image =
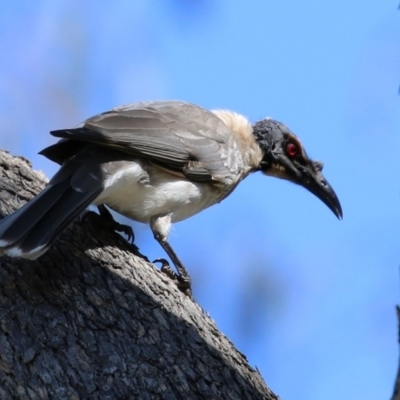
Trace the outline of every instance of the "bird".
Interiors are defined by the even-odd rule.
[[[209,110],[188,102],[163,100],[131,103],[91,117],[75,128],[50,131],[59,141],[38,153],[61,165],[59,170],[40,193],[18,210],[0,220],[0,255],[36,259],[46,252],[57,237],[91,204],[97,206],[101,216],[109,222],[114,220],[108,208],[132,220],[149,224],[155,238],[175,265],[177,284],[182,291],[191,293],[191,276],[167,240],[173,223],[186,219],[223,200],[232,193],[241,181],[255,172],[289,181],[303,187],[320,199],[340,220],[343,216],[340,202],[335,192],[322,173],[323,163],[309,158],[299,138],[284,124],[271,118],[264,118],[253,124],[243,115],[225,109]],[[115,222],[114,229],[133,237],[132,228]]]

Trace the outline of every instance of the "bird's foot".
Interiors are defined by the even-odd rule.
[[[169,263],[166,259],[162,258],[155,259],[152,263],[161,263],[161,267],[160,269],[162,273],[166,274],[169,278],[175,282],[179,290],[183,292],[186,296],[192,297],[191,290],[191,280],[189,275],[187,274],[183,276],[173,270]]]
[[[103,219],[103,220],[109,228],[115,231],[124,233],[127,237],[128,243],[129,241],[132,245],[134,241],[134,233],[132,227],[128,225],[117,223],[119,222],[115,221],[110,211],[103,205],[99,205],[98,208],[99,212]]]
[[[124,233],[127,237],[128,243],[129,241],[132,245],[134,242],[134,238],[135,238],[134,234],[133,229],[131,226],[123,224],[121,224],[114,220],[112,226],[109,227],[113,229],[113,230]]]

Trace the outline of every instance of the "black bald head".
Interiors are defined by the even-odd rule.
[[[323,163],[311,160],[308,156],[301,142],[290,130],[287,126],[282,123],[272,119],[267,118],[257,122],[253,126],[253,134],[264,154],[263,158],[260,164],[260,169],[264,174],[291,181],[304,187],[315,195],[329,207],[338,218],[342,218],[342,211],[340,203],[334,191],[322,174]]]

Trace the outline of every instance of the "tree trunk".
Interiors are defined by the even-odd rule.
[[[400,400],[400,361],[397,373],[394,390],[391,400]],[[400,308],[398,305],[396,308],[398,324],[398,334],[399,344],[400,342]]]
[[[180,292],[172,280],[153,266],[130,244],[119,235],[108,230],[99,216],[72,223],[46,254],[34,261],[0,256],[0,399],[242,399],[278,399],[268,388],[258,371],[250,367],[246,359],[218,329],[215,324],[194,301]],[[42,189],[47,181],[42,173],[31,170],[29,162],[0,151],[0,218],[20,207]]]

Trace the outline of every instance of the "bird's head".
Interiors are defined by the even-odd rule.
[[[333,189],[322,174],[323,163],[311,160],[308,156],[299,139],[283,124],[272,119],[267,118],[256,123],[253,127],[253,133],[257,141],[263,152],[263,158],[260,164],[260,169],[264,174],[287,180],[300,185],[307,189],[325,203],[338,218],[342,219],[342,209],[338,198]]]

